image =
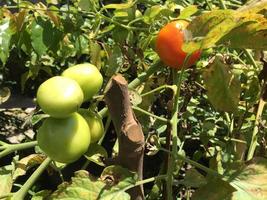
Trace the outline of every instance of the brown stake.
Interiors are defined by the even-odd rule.
[[[140,181],[143,177],[143,167],[144,145],[144,137],[141,126],[138,121],[132,109],[128,91],[128,86],[127,82],[121,74],[113,76],[106,89],[105,95],[105,101],[106,103],[117,134],[119,145],[119,149],[118,158],[116,159],[116,163],[132,171],[137,172]],[[133,200],[143,200],[144,196],[143,185],[130,189],[128,192]]]

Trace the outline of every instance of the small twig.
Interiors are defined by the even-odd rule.
[[[173,90],[173,92],[176,88],[175,89],[173,85],[163,85],[161,86],[160,86],[152,90],[145,93],[141,94],[141,97],[143,97],[154,93],[158,91],[165,90],[168,88]]]
[[[132,106],[133,109],[147,115],[159,120],[163,122],[169,123],[170,121],[170,120],[163,117],[158,116],[151,113],[147,111],[146,111],[143,109],[136,106]]]
[[[167,175],[157,175],[159,176],[152,177],[139,181],[138,181],[133,185],[129,186],[124,189],[124,191],[128,190],[134,187],[142,185],[148,183],[160,180],[166,179],[167,177]]]

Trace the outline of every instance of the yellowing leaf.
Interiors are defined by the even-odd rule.
[[[224,44],[230,47],[237,48],[263,49],[267,49],[267,19],[263,15],[259,14],[253,13],[249,10],[245,12],[236,11],[232,10],[215,10],[203,14],[195,18],[189,25],[186,31],[190,37],[186,37],[187,41],[183,46],[183,50],[187,52],[193,52],[198,49],[206,49],[220,44]]]
[[[233,187],[227,182],[217,178],[215,178],[211,180],[207,184],[202,187],[195,192],[192,197],[192,200],[224,200],[235,191],[236,191],[234,187]]]
[[[77,199],[83,199],[94,200],[98,199],[105,200],[130,200],[130,196],[125,191],[129,186],[134,185],[136,180],[132,173],[125,169],[123,170],[119,167],[110,166],[104,170],[101,180],[97,180],[93,177],[89,175],[87,171],[81,170],[76,172],[70,183],[64,183],[59,186],[57,191],[55,191],[49,199],[54,200]],[[120,176],[116,176],[117,173]]]
[[[204,82],[206,86],[208,98],[213,106],[218,110],[223,111],[229,112],[233,112],[237,109],[239,101],[239,97],[241,89],[240,82],[230,70],[228,65],[224,64],[221,58],[217,57],[216,57],[214,61],[207,67],[209,68],[205,70],[203,74]]]
[[[237,189],[237,191],[232,194],[231,198],[227,199],[228,200],[266,200],[267,198],[267,160],[263,158],[254,158],[254,159],[245,165],[241,166],[237,171],[233,173],[229,180],[231,180],[231,185]]]
[[[252,0],[247,2],[245,5],[238,9],[239,12],[244,12],[257,13],[265,9],[267,9],[267,1],[265,0]]]

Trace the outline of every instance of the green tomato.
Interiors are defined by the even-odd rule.
[[[44,112],[55,118],[64,118],[69,116],[78,110],[83,101],[84,96],[82,90],[77,82],[69,78],[59,76],[55,76],[47,80],[39,86],[37,93],[37,101],[43,111]]]
[[[84,117],[87,122],[90,129],[91,137],[91,143],[94,143],[98,141],[104,134],[104,128],[103,124],[102,119],[98,114],[86,109],[79,109],[79,114],[80,114]]]
[[[89,63],[85,63],[83,64],[79,64],[71,67],[65,70],[62,74],[62,76],[70,78],[74,80],[79,84],[83,91],[84,95],[84,99],[85,101],[91,99],[94,95],[98,93],[101,88],[103,82],[103,78],[97,67]]]
[[[58,162],[65,163],[70,163],[75,161],[79,159],[87,150],[89,146],[91,139],[90,134],[90,130],[86,121],[81,115],[77,113],[73,113],[70,117],[59,119],[54,118],[50,117],[46,119],[38,130],[37,135],[37,141],[39,146],[44,152],[46,154],[52,159]]]

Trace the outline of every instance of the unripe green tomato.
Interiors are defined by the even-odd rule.
[[[69,116],[73,113],[76,112],[81,105],[83,101],[84,97],[82,90],[77,82],[67,77],[56,76],[49,79],[42,83],[38,89],[37,94],[37,101],[42,110],[46,113],[55,118],[64,118]]]
[[[63,163],[70,163],[75,161],[79,159],[87,150],[89,146],[90,142],[90,130],[88,125],[85,119],[81,115],[77,113],[73,113],[73,114],[66,118],[60,119],[50,117],[46,119],[38,130],[37,135],[37,141],[39,146],[49,157],[55,161]]]
[[[91,143],[94,143],[98,141],[104,134],[104,128],[103,124],[102,119],[98,114],[86,109],[79,109],[79,114],[81,114],[87,122],[90,129],[91,139]]]
[[[79,84],[83,91],[84,95],[84,101],[88,100],[98,93],[101,88],[103,82],[103,78],[97,67],[89,63],[85,63],[83,64],[79,64],[71,67],[65,70],[62,74],[62,76],[70,78],[74,80]]]

